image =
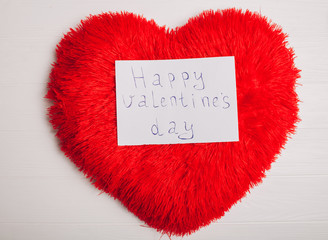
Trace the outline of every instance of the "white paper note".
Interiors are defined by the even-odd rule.
[[[117,127],[118,145],[170,144],[217,142],[227,142],[238,141],[238,125],[235,68],[234,57],[212,57],[210,58],[200,58],[168,60],[153,60],[115,61],[116,85]]]

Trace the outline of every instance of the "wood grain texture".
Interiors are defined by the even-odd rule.
[[[328,239],[328,90],[328,4],[326,0],[231,1],[203,0],[164,1],[130,0],[113,1],[109,0],[0,0],[0,199],[0,239],[147,239],[169,239],[150,228],[144,227],[143,223],[121,206],[119,202],[95,190],[59,149],[57,142],[45,115],[48,104],[43,98],[49,73],[54,57],[55,46],[65,32],[76,25],[85,16],[102,12],[125,10],[142,14],[149,19],[153,18],[158,24],[173,27],[184,24],[188,18],[204,10],[234,7],[259,11],[281,25],[289,35],[289,41],[297,56],[296,65],[302,70],[300,84],[297,91],[302,102],[300,106],[302,120],[295,135],[290,140],[260,186],[256,187],[222,219],[184,239],[265,239],[309,239]]]

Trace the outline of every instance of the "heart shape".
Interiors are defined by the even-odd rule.
[[[142,17],[129,13],[105,13],[87,18],[76,28],[67,33],[56,48],[57,59],[50,74],[49,90],[46,97],[54,102],[49,109],[50,121],[57,132],[56,136],[60,139],[61,148],[66,154],[97,188],[120,200],[129,210],[150,226],[164,233],[178,235],[189,234],[223,215],[255,185],[259,183],[289,137],[295,130],[298,120],[298,97],[295,91],[296,80],[299,76],[299,70],[295,67],[293,50],[287,47],[286,36],[278,26],[269,22],[266,18],[256,13],[232,9],[213,11],[206,11],[188,21],[184,26],[173,29],[158,26],[153,20],[149,21]],[[117,146],[115,84],[115,60],[170,59],[207,57],[235,56],[239,130],[239,142],[133,146]]]

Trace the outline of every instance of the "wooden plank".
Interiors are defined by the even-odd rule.
[[[75,239],[84,240],[98,240],[102,239],[113,240],[119,239],[130,240],[158,240],[160,236],[155,230],[137,225],[95,224],[63,224],[59,223],[49,224],[38,223],[32,224],[25,224],[21,223],[15,224],[9,223],[1,224],[0,222],[0,239],[7,240],[33,240],[37,239],[56,240],[71,240]]]
[[[232,224],[213,224],[206,228],[185,239],[195,240],[204,239],[208,240],[227,239],[231,240],[250,239],[256,239],[275,240],[279,239],[294,240],[306,240],[310,239],[321,240],[326,240],[328,237],[328,222],[279,222],[271,223],[264,222],[260,223]],[[164,240],[168,240],[170,238],[161,238]]]
[[[28,240],[42,239],[53,240],[62,240],[77,239],[81,240],[100,239],[104,239],[113,240],[117,239],[136,240],[170,240],[167,235],[162,235],[153,229],[139,225],[123,224],[112,224],[100,223],[82,224],[78,223],[70,224],[54,223],[50,224],[38,223],[27,224],[21,223],[2,223],[0,226],[0,239],[21,240],[21,239]],[[208,240],[227,239],[231,240],[250,239],[258,239],[275,240],[279,239],[298,240],[306,240],[310,239],[321,240],[326,240],[328,237],[328,222],[295,222],[291,223],[287,222],[265,223],[228,224],[212,224],[189,236],[183,238],[179,237],[171,237],[171,240],[180,240],[186,239],[191,240],[197,240],[204,239]]]
[[[89,182],[76,172],[75,177],[0,177],[1,200],[0,211],[0,222],[5,223],[33,223],[37,222],[46,223],[92,223],[99,222],[104,223],[119,224],[134,223],[143,224],[133,214],[129,212],[117,201],[105,194],[99,195],[99,191],[94,188]],[[231,208],[231,210],[219,222],[225,223],[256,222],[271,222],[282,221],[286,222],[299,221],[328,221],[328,193],[323,187],[328,185],[328,175],[321,176],[272,177],[266,178],[262,184],[252,189],[250,194],[240,202]]]
[[[73,176],[77,171],[73,165],[60,149],[54,132],[45,119],[40,118],[35,122],[31,121],[31,128],[28,132],[23,129],[19,131],[0,131],[0,144],[1,148],[0,155],[0,176],[33,176],[37,177],[48,176]],[[328,143],[328,138],[327,129],[298,129],[297,134],[290,139],[285,147],[268,173],[271,176],[288,176],[326,174],[328,173],[328,151],[327,147]],[[24,120],[29,121],[27,117]]]

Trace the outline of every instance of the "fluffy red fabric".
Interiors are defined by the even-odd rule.
[[[213,11],[206,11],[188,21],[184,26],[173,29],[158,26],[153,20],[149,21],[142,17],[129,13],[105,13],[87,18],[76,28],[67,33],[57,47],[57,58],[50,75],[47,98],[54,101],[49,110],[50,120],[57,133],[63,151],[90,180],[99,189],[118,199],[134,214],[149,225],[164,233],[178,235],[189,234],[223,215],[234,204],[244,196],[250,188],[259,183],[295,128],[298,121],[298,98],[295,92],[296,81],[299,76],[299,71],[294,65],[294,54],[292,49],[287,47],[286,36],[278,26],[269,22],[266,18],[256,13],[232,9]],[[215,56],[235,56],[239,127],[240,142],[192,144],[125,146],[117,146],[114,60],[165,59],[211,57]]]

